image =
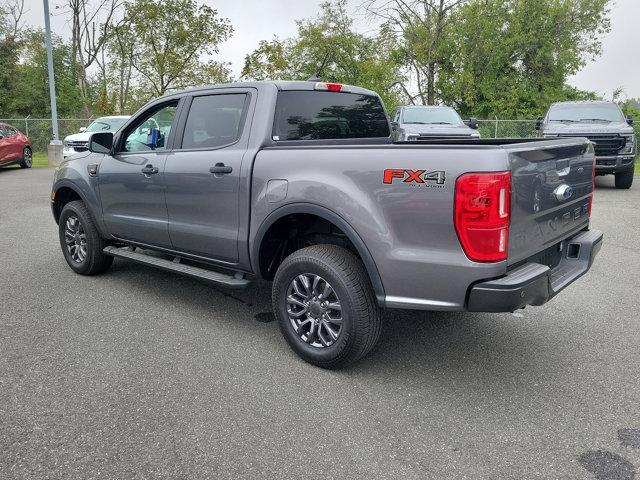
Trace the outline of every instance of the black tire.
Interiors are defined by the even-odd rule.
[[[362,263],[355,255],[344,248],[334,245],[323,244],[306,247],[295,252],[285,259],[277,270],[273,284],[272,297],[273,308],[283,335],[290,346],[302,359],[321,368],[334,369],[345,367],[364,357],[376,344],[380,336],[382,325],[382,317],[367,273]],[[287,298],[295,280],[302,275],[320,276],[325,285],[329,283],[339,305],[341,305],[339,333],[333,344],[329,345],[314,346],[303,339],[294,326],[288,311]],[[307,322],[312,310],[307,309]]]
[[[114,257],[103,254],[103,250],[108,244],[102,238],[88,209],[82,201],[72,201],[65,205],[60,215],[59,222],[59,238],[63,253],[69,267],[77,273],[83,275],[94,275],[106,271],[111,265]],[[80,223],[75,233],[73,227],[77,225],[76,220]],[[82,252],[81,243],[84,247],[84,256]],[[68,244],[72,237],[73,245]],[[70,231],[74,235],[69,235]]]
[[[32,151],[30,147],[25,147],[23,151],[23,157],[20,163],[20,167],[23,168],[31,168],[32,166]]]
[[[615,187],[618,189],[628,189],[632,187],[634,176],[634,170],[630,170],[626,172],[616,173],[615,176]]]

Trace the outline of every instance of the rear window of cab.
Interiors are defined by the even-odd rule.
[[[354,93],[321,91],[282,91],[278,93],[273,130],[273,140],[279,141],[286,140],[322,140],[390,137],[390,133],[388,121],[380,99],[375,96]]]

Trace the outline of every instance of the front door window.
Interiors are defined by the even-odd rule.
[[[154,150],[159,151],[166,149],[167,141],[174,121],[177,108],[177,102],[175,102],[161,107],[140,119],[136,124],[126,132],[122,150],[124,152],[141,152]]]

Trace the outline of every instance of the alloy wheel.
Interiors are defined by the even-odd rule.
[[[23,161],[25,165],[25,166],[30,167],[32,166],[32,152],[29,148],[25,148],[23,155]]]
[[[74,262],[81,263],[85,260],[87,253],[87,242],[85,230],[81,222],[77,216],[71,215],[66,220],[64,233],[66,246],[69,255]]]
[[[341,302],[332,286],[320,276],[315,274],[305,273],[298,276],[292,280],[288,287],[286,300],[287,312],[290,322],[295,331],[302,340],[313,347],[324,348],[331,346],[336,342],[340,335],[343,323]]]

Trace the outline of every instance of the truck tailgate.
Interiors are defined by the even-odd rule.
[[[558,243],[588,226],[593,185],[594,154],[593,147],[587,139],[556,140],[531,144],[512,145],[504,147],[509,153],[512,176],[512,211],[508,252],[508,264],[512,265],[526,259],[530,259],[549,266],[559,254]]]

